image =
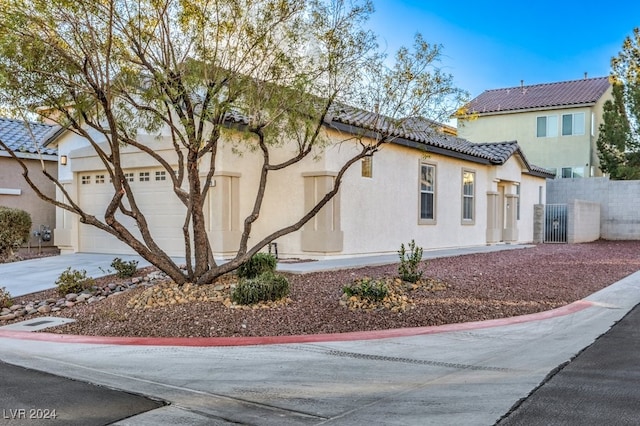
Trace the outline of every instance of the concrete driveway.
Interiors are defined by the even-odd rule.
[[[52,256],[27,260],[25,261],[0,264],[0,287],[4,287],[15,297],[55,287],[55,282],[61,273],[69,267],[73,269],[86,271],[87,275],[95,278],[113,273],[113,270],[109,273],[110,266],[114,258],[118,257],[125,261],[135,260],[139,261],[138,267],[150,266],[148,262],[139,256],[129,255],[95,254],[89,253],[75,253],[75,254]]]

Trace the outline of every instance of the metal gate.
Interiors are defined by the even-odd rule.
[[[544,236],[545,234],[544,243],[567,243],[567,204],[549,204],[545,206],[545,229]]]

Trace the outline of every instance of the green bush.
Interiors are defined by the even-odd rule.
[[[79,270],[73,270],[69,266],[58,278],[55,283],[57,287],[59,294],[64,295],[71,293],[79,293],[85,290],[87,290],[93,287],[95,283],[94,279],[91,277],[87,277],[85,270],[77,271]]]
[[[132,277],[137,271],[138,260],[124,261],[121,258],[115,257],[110,266],[115,269],[117,278],[125,278]]]
[[[232,294],[232,301],[238,304],[245,305],[249,305],[261,302],[279,300],[289,295],[290,289],[288,280],[282,275],[276,274],[271,271],[267,271],[254,278],[241,278]]]
[[[7,291],[5,287],[0,287],[0,309],[3,308],[7,308],[11,306],[12,304],[12,298],[8,290]]]
[[[274,255],[266,253],[257,253],[246,262],[239,267],[236,274],[241,278],[255,278],[266,272],[275,272],[277,261]]]
[[[14,254],[14,250],[18,248],[29,239],[32,225],[30,214],[23,210],[4,207],[0,207],[0,258],[11,258]]]
[[[388,287],[383,280],[374,280],[370,278],[356,279],[350,286],[343,287],[343,291],[348,297],[357,296],[372,301],[382,301],[389,293]]]
[[[423,272],[418,270],[423,254],[423,249],[415,245],[415,241],[413,239],[408,245],[409,250],[408,254],[403,243],[398,253],[400,257],[400,263],[398,269],[399,277],[404,281],[415,283],[422,277]]]

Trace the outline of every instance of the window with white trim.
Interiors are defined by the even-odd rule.
[[[475,172],[464,169],[462,179],[462,218],[463,222],[473,222],[475,218]]]
[[[105,182],[105,175],[96,175],[95,178],[95,183],[98,184],[104,184]]]
[[[129,182],[134,182],[134,173],[130,172],[126,172],[128,173],[124,173],[124,178]]]
[[[422,163],[420,167],[420,206],[419,217],[421,222],[435,222],[436,216],[435,217],[436,208],[435,210],[436,202],[436,165],[430,164]]]
[[[155,180],[158,181],[165,181],[166,179],[166,171],[162,170],[164,171],[156,171],[155,174]]]
[[[150,180],[150,174],[147,170],[147,172],[139,172],[139,181],[144,182],[146,182]]]
[[[519,184],[517,184],[516,187],[516,193],[517,197],[516,202],[517,209],[516,216],[516,220],[520,220],[520,216],[521,204],[520,200],[521,192],[521,188]]]
[[[81,184],[84,185],[91,184],[91,176],[89,175],[82,175],[81,178]]]
[[[562,169],[562,178],[583,178],[584,176],[584,168],[582,167],[565,167],[563,168]]]
[[[537,124],[536,137],[558,137],[558,115],[550,115],[548,116],[537,116]]]
[[[574,113],[570,114],[562,114],[562,136],[580,135],[584,135],[585,129],[585,113]]]

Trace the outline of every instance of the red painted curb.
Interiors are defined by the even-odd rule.
[[[329,342],[382,339],[386,338],[403,337],[479,329],[517,324],[548,319],[576,313],[594,305],[594,303],[584,300],[580,300],[565,306],[551,310],[532,314],[500,319],[434,326],[344,333],[283,336],[245,337],[197,337],[193,338],[179,337],[124,337],[88,336],[4,330],[0,330],[0,337],[29,340],[64,343],[74,343],[118,345],[167,346],[204,347],[241,346],[276,344]]]

